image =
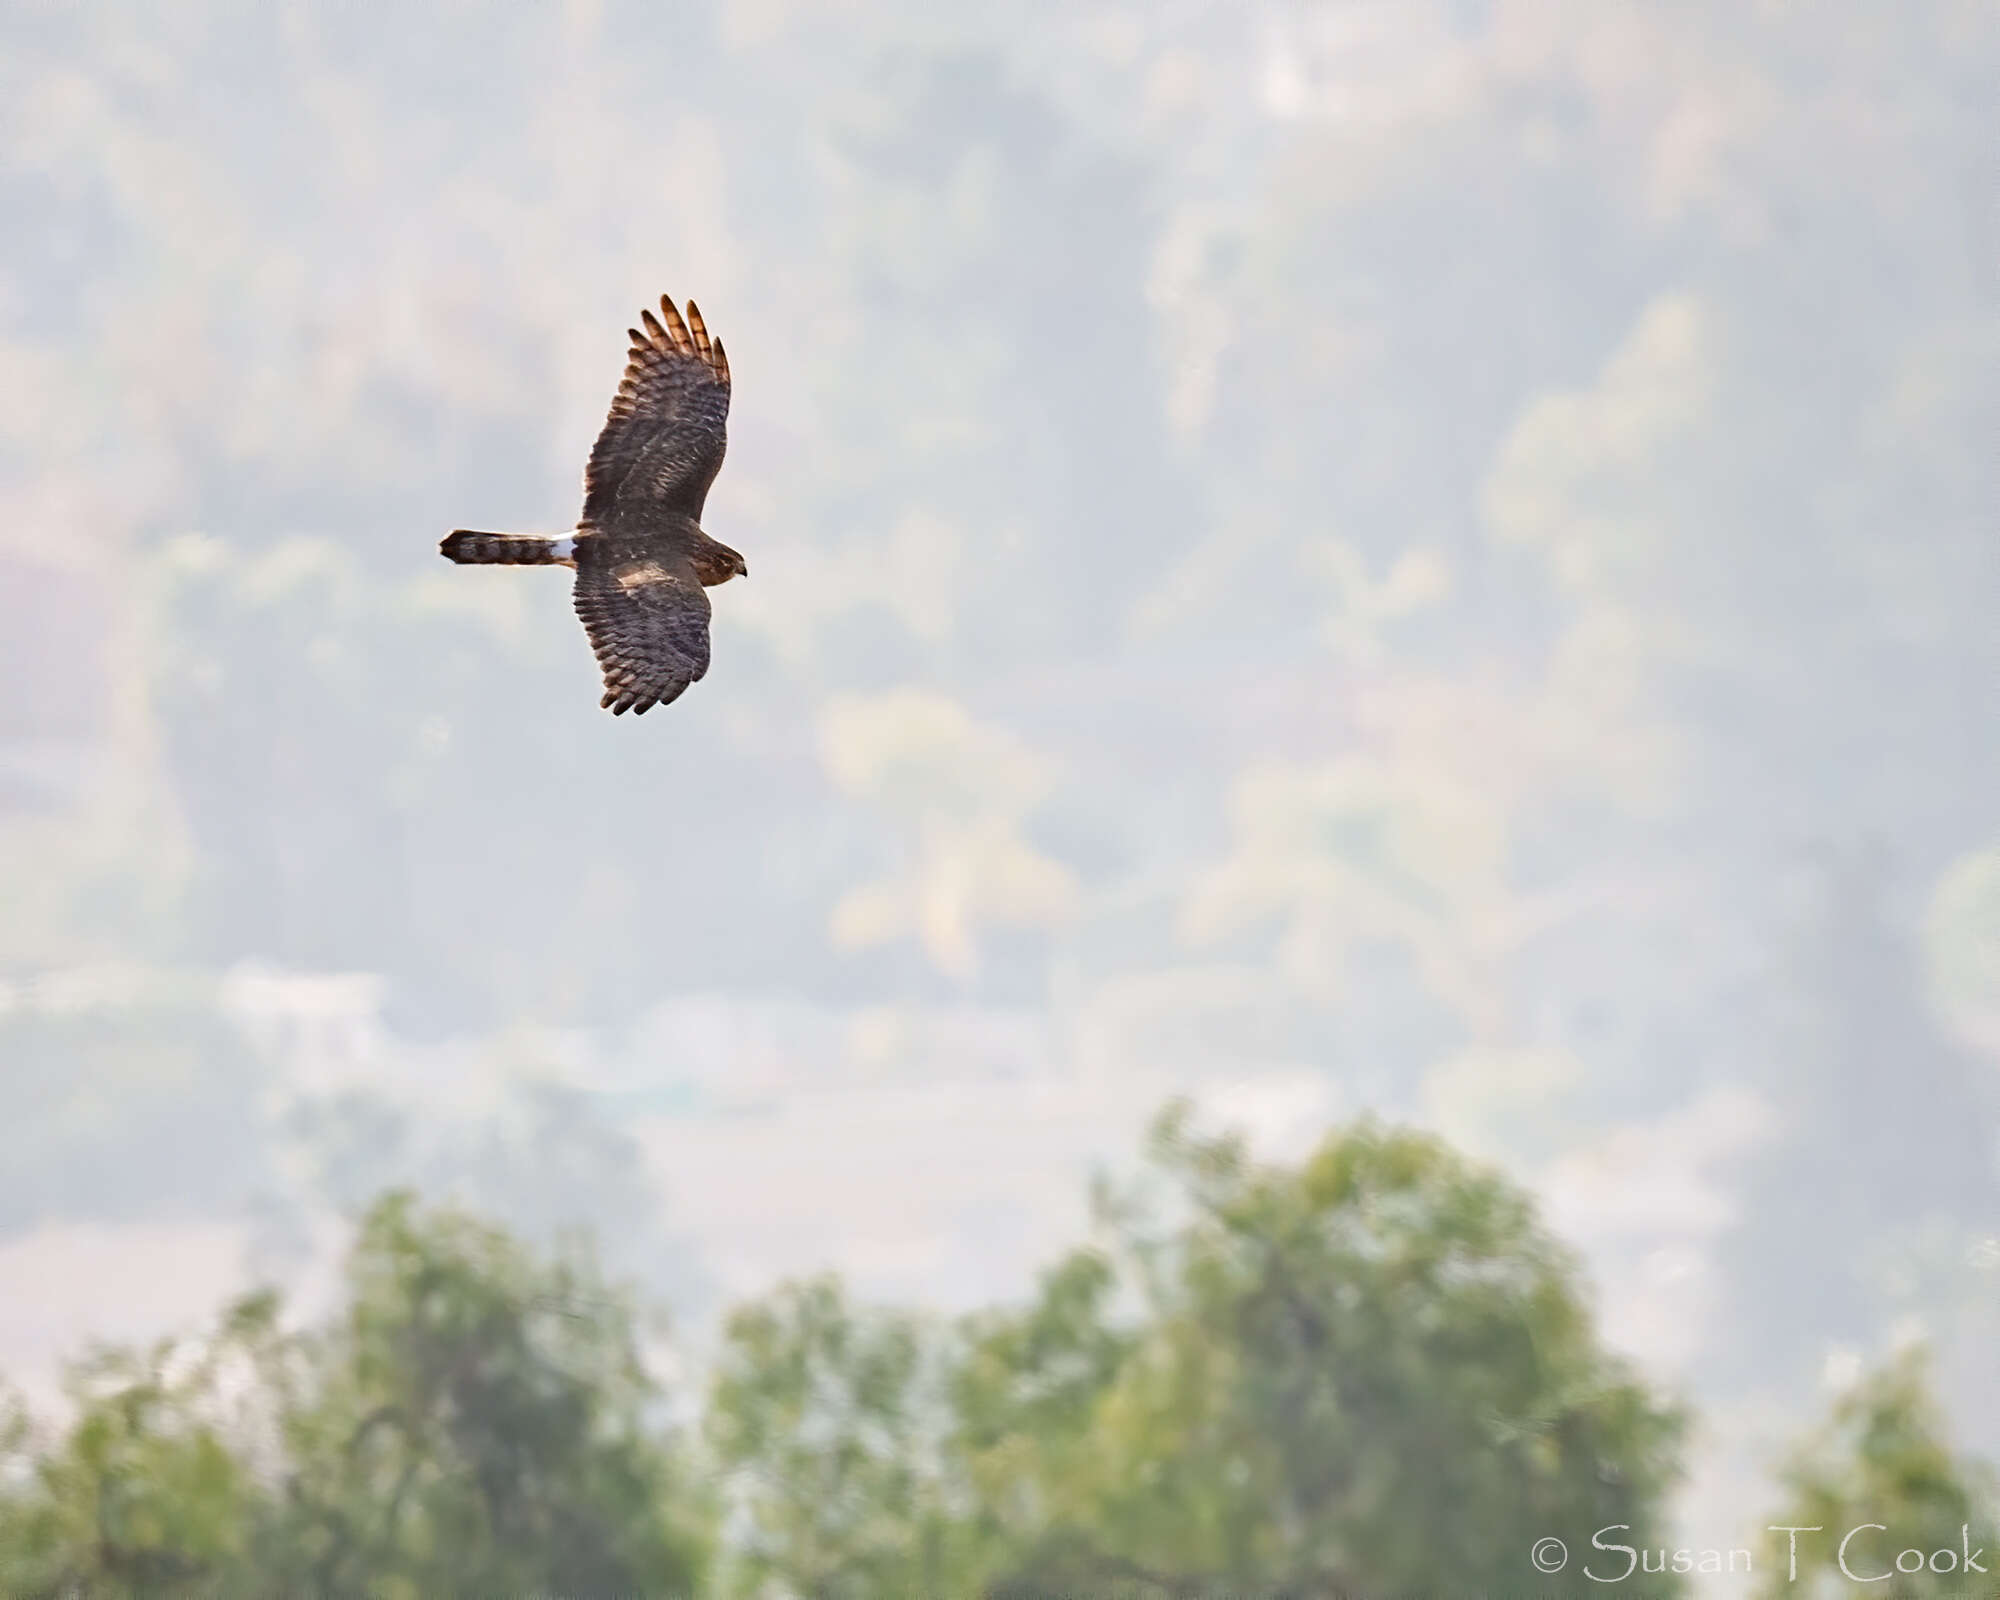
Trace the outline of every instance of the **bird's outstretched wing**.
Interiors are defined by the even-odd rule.
[[[600,704],[616,713],[643,713],[656,704],[668,704],[707,672],[710,656],[710,603],[687,556],[640,554],[617,557],[582,557],[590,541],[582,541],[573,602],[600,665],[606,689]]]
[[[685,322],[669,297],[661,297],[659,319],[650,310],[642,312],[643,329],[632,329],[627,369],[586,469],[583,526],[613,530],[629,517],[650,518],[667,511],[699,519],[708,490],[720,468],[725,451],[731,374],[721,342],[710,338],[695,304],[689,301]]]

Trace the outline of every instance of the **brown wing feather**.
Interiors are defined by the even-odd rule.
[[[679,552],[637,552],[589,557],[593,541],[579,541],[579,564],[572,600],[600,665],[605,687],[601,705],[619,715],[629,710],[642,714],[655,704],[668,704],[704,675],[709,665],[711,605],[687,556]]]
[[[698,520],[725,453],[730,371],[719,344],[711,341],[696,306],[689,301],[687,322],[669,297],[661,297],[659,318],[649,309],[642,312],[643,329],[629,330],[631,346],[624,376],[586,470],[583,526],[614,532],[656,523],[663,514],[681,514]]]

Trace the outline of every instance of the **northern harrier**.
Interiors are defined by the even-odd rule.
[[[731,375],[721,342],[711,340],[695,304],[688,301],[685,322],[669,297],[661,297],[659,318],[642,311],[643,330],[633,329],[626,372],[586,467],[584,511],[572,535],[560,538],[455,530],[440,545],[443,555],[458,563],[557,564],[575,568],[573,603],[601,667],[605,689],[600,706],[619,714],[669,703],[707,672],[711,605],[703,590],[748,572],[742,555],[706,535],[698,520],[725,453]]]

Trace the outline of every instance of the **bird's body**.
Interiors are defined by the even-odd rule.
[[[685,322],[668,297],[661,298],[661,318],[642,312],[643,330],[634,329],[626,373],[586,468],[584,511],[573,534],[559,538],[454,530],[440,549],[453,562],[569,566],[576,571],[573,600],[605,680],[601,706],[620,714],[671,702],[708,670],[710,605],[704,590],[748,572],[742,555],[706,535],[698,519],[725,452],[730,373],[721,343],[710,340],[697,308],[689,301]]]

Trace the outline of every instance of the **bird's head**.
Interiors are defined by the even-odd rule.
[[[740,553],[723,544],[711,540],[697,553],[698,576],[704,586],[716,586],[736,576],[747,576],[747,563]]]

